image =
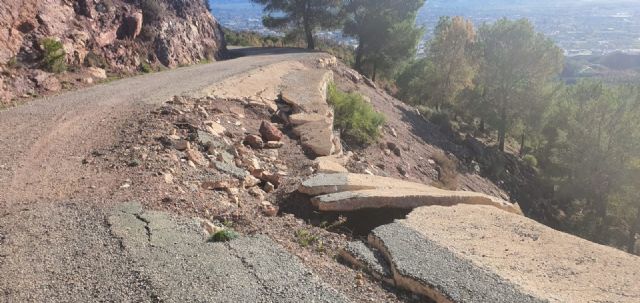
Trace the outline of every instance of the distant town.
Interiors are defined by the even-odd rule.
[[[504,17],[512,19],[527,18],[533,22],[537,29],[551,38],[563,48],[567,56],[588,55],[601,55],[617,52],[640,54],[640,1],[610,0],[560,0],[518,1],[494,0],[484,1],[462,0],[430,0],[419,13],[418,22],[426,27],[425,42],[429,39],[440,16],[463,16],[470,19],[477,25]],[[211,0],[212,11],[224,26],[239,31],[253,31],[268,35],[280,34],[262,26],[262,7],[247,0]],[[332,39],[348,45],[357,46],[356,41],[347,37],[343,37],[340,30],[319,33],[322,37]],[[421,53],[424,46],[424,42],[421,46]]]

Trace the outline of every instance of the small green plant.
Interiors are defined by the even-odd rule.
[[[335,113],[335,117],[334,121],[335,127],[341,129],[342,133],[345,139],[353,139],[356,143],[366,145],[373,143],[380,137],[380,128],[385,122],[385,117],[374,109],[372,105],[365,100],[362,95],[355,93],[346,93],[339,90],[334,84],[330,84],[328,88],[328,102],[334,107]]]
[[[526,154],[522,159],[527,165],[534,168],[538,166],[538,161],[536,157],[530,154]]]
[[[300,229],[295,232],[295,234],[296,238],[299,245],[303,247],[307,247],[313,244],[318,241],[318,237],[309,231],[305,229]]]
[[[10,58],[6,65],[9,69],[16,69],[20,67],[20,63],[17,58],[17,57],[13,56],[15,57]]]
[[[65,60],[66,53],[61,42],[56,40],[52,38],[44,38],[41,42],[43,52],[43,56],[42,63],[45,69],[51,72],[56,73],[60,73],[65,72],[67,68]]]
[[[224,229],[217,232],[210,236],[208,242],[228,242],[235,239],[239,237],[239,234],[233,230],[229,228],[224,228]]]
[[[149,73],[153,72],[153,69],[151,65],[145,61],[142,61],[140,64],[139,68],[141,72],[145,73]]]

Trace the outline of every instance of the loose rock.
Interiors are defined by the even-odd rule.
[[[274,191],[275,190],[275,186],[271,183],[270,182],[266,182],[263,188],[263,189],[266,193],[270,193]]]
[[[265,141],[280,141],[283,137],[283,133],[277,128],[272,124],[266,121],[263,121],[260,127],[259,131]]]
[[[256,135],[247,135],[244,140],[244,144],[248,145],[254,149],[259,149],[263,148],[264,144],[262,138]]]
[[[276,141],[268,141],[264,146],[265,148],[270,149],[278,149],[283,147],[284,146],[284,142]]]

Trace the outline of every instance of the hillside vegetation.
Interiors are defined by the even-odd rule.
[[[560,50],[551,40],[536,32],[527,20],[512,21],[504,19],[475,29],[470,22],[457,17],[442,19],[429,46],[427,57],[410,63],[397,77],[398,95],[406,101],[420,106],[427,115],[454,132],[477,137],[486,142],[492,142],[497,131],[497,150],[505,156],[476,155],[486,175],[497,182],[504,183],[531,216],[545,223],[603,244],[612,245],[632,251],[640,226],[640,204],[637,199],[640,176],[640,94],[636,84],[608,84],[595,80],[584,80],[572,85],[564,84],[559,77],[563,64],[563,57]],[[516,168],[508,164],[509,153],[521,158],[521,166],[534,169],[525,174],[526,168]]]
[[[305,41],[309,48],[315,47],[314,34],[317,30],[342,28],[343,32],[359,41],[353,56],[353,67],[376,82],[383,83],[388,90],[404,101],[416,106],[424,116],[450,135],[452,141],[470,146],[476,154],[463,160],[470,166],[479,165],[479,172],[512,194],[528,215],[544,223],[594,241],[632,251],[640,229],[640,203],[638,197],[640,174],[640,93],[635,78],[623,76],[632,75],[637,61],[631,56],[617,54],[585,61],[592,70],[596,65],[627,81],[620,82],[606,74],[588,74],[588,69],[572,60],[565,64],[562,50],[549,38],[538,32],[527,19],[515,20],[502,19],[476,28],[470,21],[460,17],[443,17],[435,29],[434,38],[427,43],[426,57],[416,58],[417,45],[423,34],[423,29],[415,25],[416,13],[425,1],[407,1],[395,6],[393,1],[339,1],[305,0],[308,8],[322,3],[335,20],[325,23],[306,17],[304,6],[286,6],[293,2],[260,0],[255,2],[266,4],[264,25]]]

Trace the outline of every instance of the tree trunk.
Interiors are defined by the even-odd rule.
[[[374,83],[376,80],[377,72],[377,68],[375,63],[374,62],[372,69],[372,75],[371,79]]]
[[[521,139],[521,141],[519,155],[520,156],[522,157],[524,153],[525,145],[525,132],[523,131]]]
[[[595,208],[597,218],[601,219],[597,227],[596,232],[596,242],[605,245],[609,244],[608,234],[608,230],[610,225],[610,221],[607,215],[608,205],[605,195],[596,195],[600,197],[597,198]]]
[[[636,234],[640,233],[640,208],[637,210],[635,222],[632,225],[629,231],[627,250],[629,253],[634,254],[640,254],[640,251],[635,251],[636,240],[635,235],[636,237]]]
[[[310,29],[305,28],[307,44],[307,49],[312,50],[316,49],[315,48],[315,43],[312,30]]]
[[[315,43],[313,33],[313,28],[310,23],[309,18],[311,18],[307,15],[306,11],[303,17],[304,28],[306,39],[307,45],[307,49],[312,50],[316,49],[315,48]]]
[[[501,112],[501,118],[500,125],[498,130],[499,150],[503,152],[505,151],[505,143],[507,127],[507,120],[506,109],[503,108]]]
[[[364,51],[362,47],[362,41],[359,41],[359,44],[357,48],[356,47],[356,52],[354,68],[359,72],[362,73],[362,63],[363,53]]]

